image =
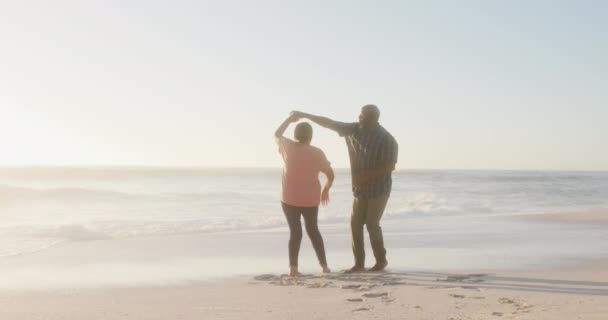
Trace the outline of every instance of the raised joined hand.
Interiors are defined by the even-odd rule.
[[[288,121],[294,123],[292,122],[296,122],[300,120],[300,119],[301,118],[296,116],[292,113],[291,112],[288,118]]]
[[[297,118],[299,121],[300,119],[305,117],[305,114],[302,112],[294,110],[295,111],[291,111],[290,116],[291,117]]]

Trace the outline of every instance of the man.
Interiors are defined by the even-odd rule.
[[[351,218],[351,230],[352,246],[355,262],[354,266],[346,272],[350,273],[365,271],[364,231],[362,227],[367,226],[376,263],[369,271],[380,271],[386,268],[387,262],[380,221],[390,195],[392,184],[392,171],[394,171],[398,156],[398,144],[392,135],[379,124],[380,111],[377,106],[369,104],[362,107],[358,123],[348,123],[340,122],[327,118],[296,111],[292,111],[293,115],[299,118],[306,118],[324,127],[335,131],[346,140],[351,163],[352,189],[354,196]]]

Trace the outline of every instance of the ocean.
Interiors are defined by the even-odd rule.
[[[287,268],[287,227],[280,205],[280,169],[128,168],[106,168],[33,167],[35,168],[0,168],[0,287],[18,288],[31,287],[161,284],[205,280],[242,274],[284,272]],[[392,194],[382,220],[390,268],[396,270],[470,270],[512,268],[531,268],[567,263],[608,256],[608,230],[600,225],[538,222],[519,218],[520,215],[584,211],[608,208],[608,172],[481,171],[433,170],[401,170],[394,173]],[[319,215],[320,228],[325,240],[330,267],[336,270],[348,268],[351,263],[349,219],[352,200],[349,170],[337,170],[329,206],[321,208]],[[318,267],[308,239],[305,234],[300,256],[301,270],[316,273]],[[368,247],[368,265],[374,257]]]

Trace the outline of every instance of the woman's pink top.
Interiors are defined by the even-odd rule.
[[[312,207],[319,206],[320,202],[321,186],[318,178],[321,171],[328,171],[330,168],[330,164],[322,150],[313,146],[299,143],[281,136],[277,141],[279,147],[279,151],[284,161],[284,169],[282,175],[282,202],[289,205],[303,207]]]

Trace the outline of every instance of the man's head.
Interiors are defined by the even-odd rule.
[[[295,140],[301,143],[309,144],[311,142],[313,134],[313,130],[311,125],[309,123],[305,122],[300,122],[302,123],[297,124],[294,131],[294,136]]]
[[[376,126],[378,123],[380,115],[380,110],[376,105],[368,104],[362,107],[361,112],[359,116],[359,126],[362,128],[370,128]]]

